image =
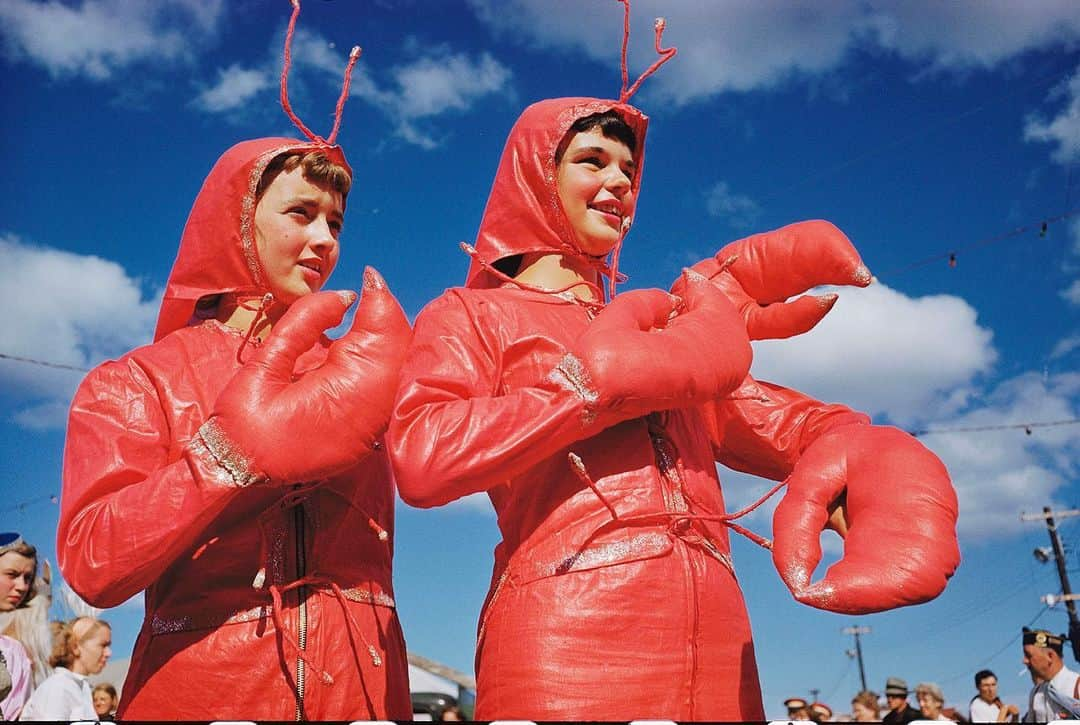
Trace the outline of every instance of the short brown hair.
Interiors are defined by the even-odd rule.
[[[264,170],[256,189],[256,200],[260,199],[265,191],[282,172],[294,171],[297,167],[302,167],[304,177],[314,183],[324,185],[346,197],[351,187],[351,176],[346,168],[330,160],[322,151],[305,152],[287,152],[274,157]]]

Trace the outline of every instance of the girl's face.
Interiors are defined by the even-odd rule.
[[[103,670],[111,654],[111,628],[107,626],[97,626],[95,631],[84,641],[76,645],[76,658],[72,666],[72,671],[78,674],[87,675],[97,674]]]
[[[93,704],[95,711],[99,717],[107,716],[112,712],[114,704],[112,696],[106,691],[102,690],[98,690],[93,693]]]
[[[557,189],[562,206],[580,249],[591,256],[604,256],[616,245],[634,212],[635,200],[631,185],[635,164],[631,150],[620,141],[605,137],[598,126],[590,131],[577,133],[570,141],[559,163],[557,173]]]
[[[934,719],[940,714],[943,703],[939,701],[934,697],[928,693],[921,693],[916,696],[919,703],[920,709],[923,713],[925,719]]]
[[[302,166],[279,174],[267,188],[257,204],[254,217],[256,245],[269,290],[279,302],[290,304],[300,297],[319,290],[330,275],[338,259],[339,251],[338,237],[342,228],[343,199],[340,193],[312,183],[303,174]]]
[[[0,556],[0,611],[12,611],[20,606],[24,602],[32,584],[36,563],[34,559],[13,551],[9,551]]]
[[[852,709],[854,720],[860,722],[870,722],[877,721],[880,719],[872,709],[866,705],[860,702],[853,703]]]

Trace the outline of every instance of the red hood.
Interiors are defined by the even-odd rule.
[[[634,131],[637,138],[636,173],[631,185],[636,196],[639,190],[644,158],[644,144],[648,118],[634,107],[616,101],[591,98],[560,98],[541,101],[526,108],[510,132],[486,206],[475,246],[478,257],[488,264],[513,255],[544,251],[581,256],[585,256],[577,247],[557,194],[555,153],[560,142],[573,123],[581,117],[610,110],[618,112]],[[468,271],[466,286],[474,288],[497,287],[501,282],[474,258]]]
[[[287,151],[322,151],[334,162],[349,168],[340,147],[286,138],[262,138],[238,143],[221,156],[205,180],[189,215],[160,308],[154,340],[159,340],[171,332],[186,326],[192,318],[197,300],[206,295],[240,291],[260,295],[266,291],[261,265],[255,246],[253,222],[257,184],[268,163],[276,156]]]

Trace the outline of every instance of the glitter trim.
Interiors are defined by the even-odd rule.
[[[389,608],[396,608],[396,604],[393,598],[382,592],[374,592],[369,589],[355,588],[341,590],[343,596],[351,601],[361,603],[372,604]]]
[[[587,426],[594,422],[597,416],[596,406],[599,400],[599,393],[594,389],[592,379],[583,363],[571,353],[567,353],[546,378],[561,388],[581,397],[585,404],[585,408],[582,413],[582,423]]]
[[[658,553],[671,547],[671,539],[666,534],[654,533],[642,533],[625,540],[612,542],[585,549],[569,556],[556,564],[548,563],[536,564],[535,572],[541,577],[568,573],[572,571],[602,567],[645,555]]]
[[[309,145],[299,144],[293,145],[281,146],[263,153],[256,161],[249,174],[247,190],[242,198],[240,223],[241,245],[246,262],[255,284],[261,287],[263,282],[261,265],[259,261],[254,238],[254,215],[256,204],[256,193],[258,185],[267,166],[278,155],[295,150],[302,153]]]
[[[151,632],[155,635],[178,633],[200,629],[216,628],[222,626],[252,621],[265,617],[269,617],[272,609],[270,605],[262,605],[240,611],[225,617],[208,615],[195,617],[187,616],[170,618],[161,616],[155,613],[151,619],[150,626]]]
[[[225,469],[221,467],[217,460],[209,449],[203,442],[201,438],[197,437],[189,442],[187,448],[189,456],[196,459],[209,474],[205,479],[214,485],[229,488],[237,488],[237,483]]]
[[[271,618],[273,609],[270,603],[235,612],[226,616],[208,614],[199,616],[164,617],[155,612],[150,621],[150,630],[154,635],[169,634],[204,629],[216,628],[229,625],[248,622],[264,618]],[[343,590],[342,594],[350,601],[396,609],[396,604],[393,598],[383,593],[357,587]]]
[[[196,440],[200,441],[206,452],[216,463],[218,467],[229,474],[233,485],[243,487],[267,481],[266,475],[256,471],[253,464],[219,426],[215,418],[211,417],[198,430]]]

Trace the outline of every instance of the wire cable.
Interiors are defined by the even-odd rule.
[[[57,363],[30,358],[12,355],[4,353],[0,353],[0,359],[2,359],[36,365],[45,367],[82,372],[89,372],[89,369],[70,365]]]
[[[1054,421],[1047,421],[1027,422],[993,425],[962,427],[922,429],[908,431],[910,435],[917,437],[940,434],[995,431],[999,430],[1024,429],[1029,436],[1034,429],[1061,426],[1080,424],[1080,419],[1074,418]]]

